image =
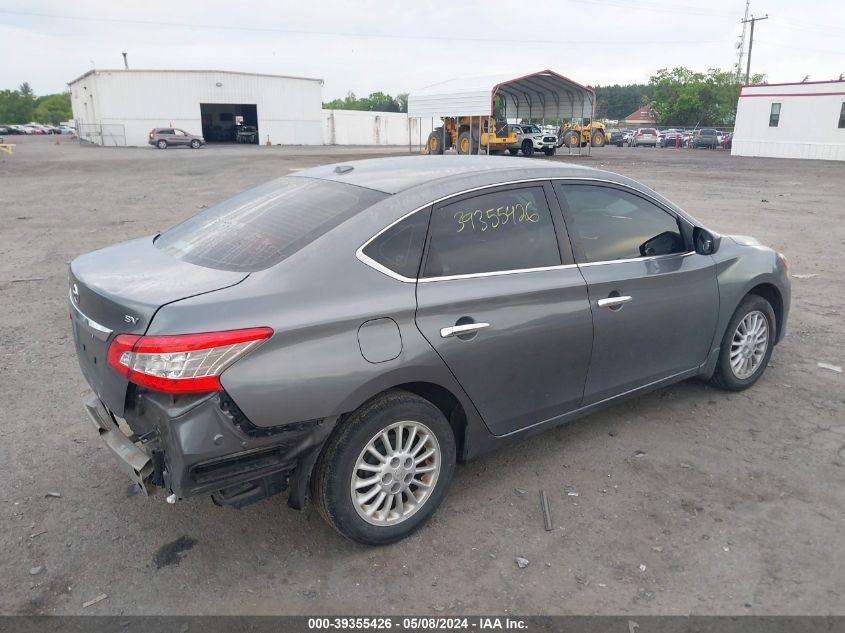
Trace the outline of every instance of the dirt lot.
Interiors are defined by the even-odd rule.
[[[66,264],[76,255],[115,242],[153,233],[250,185],[311,165],[390,153],[371,149],[214,147],[202,150],[84,149],[66,141],[58,148],[51,138],[15,138],[16,154],[0,159],[0,394],[5,404],[0,419],[0,614],[234,614],[391,613],[644,614],[731,613],[845,614],[845,375],[817,367],[819,361],[845,366],[845,216],[845,164],[827,162],[737,158],[721,152],[604,147],[584,162],[630,175],[657,189],[720,232],[753,235],[788,254],[795,277],[789,330],[762,382],[744,394],[727,394],[693,380],[620,405],[460,467],[451,493],[431,523],[404,543],[375,550],[343,541],[314,512],[294,513],[278,497],[239,511],[217,508],[204,498],[168,506],[161,495],[146,500],[120,474],[81,409],[80,394],[87,388],[75,360],[67,313]],[[538,494],[547,490],[557,530],[544,532]],[[109,598],[83,610],[82,603],[103,593]],[[517,555],[531,560],[524,571],[513,562]]]

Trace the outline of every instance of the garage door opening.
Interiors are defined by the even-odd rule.
[[[207,142],[214,143],[232,142],[258,144],[259,140],[259,135],[257,115],[257,108],[255,104],[206,104],[200,103],[202,130],[203,136]]]

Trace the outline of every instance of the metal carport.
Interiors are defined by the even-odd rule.
[[[531,121],[559,118],[593,118],[595,111],[595,91],[551,70],[548,69],[515,77],[510,74],[506,74],[452,79],[410,92],[408,99],[408,117],[493,116],[496,95],[501,97],[505,107],[505,117],[509,119],[527,118]],[[582,154],[580,145],[574,153],[570,147],[570,153]],[[586,155],[590,153],[589,143],[586,147]]]

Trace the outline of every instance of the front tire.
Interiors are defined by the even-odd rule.
[[[580,139],[580,132],[569,130],[564,136],[564,145],[571,149],[579,147]]]
[[[765,299],[756,295],[747,295],[737,308],[730,321],[723,337],[718,361],[711,383],[720,388],[732,391],[741,391],[753,385],[764,373],[772,353],[776,334],[776,318],[771,304]]]
[[[411,534],[430,518],[446,495],[454,472],[456,457],[456,444],[452,429],[442,412],[429,401],[402,390],[392,390],[368,402],[341,423],[328,439],[316,464],[311,483],[315,506],[332,527],[347,538],[367,545],[382,545],[396,542]]]
[[[510,155],[514,156],[518,155],[519,151],[518,149],[510,148],[507,150]]]
[[[594,130],[591,136],[591,147],[601,147],[605,145],[606,138],[604,132],[601,130]]]
[[[529,157],[533,156],[534,151],[534,147],[531,141],[527,140],[522,142],[521,149],[522,152],[525,157]]]
[[[437,128],[430,133],[427,142],[428,150],[430,155],[441,155],[444,153],[443,140],[443,132],[442,128]]]

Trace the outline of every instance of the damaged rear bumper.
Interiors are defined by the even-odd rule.
[[[178,397],[141,390],[128,400],[124,418],[130,433],[124,432],[117,420],[93,392],[84,397],[84,407],[98,433],[117,460],[119,467],[148,495],[162,488],[180,498],[210,494],[216,504],[240,507],[290,488],[289,505],[298,509],[304,508],[310,471],[318,453],[336,420],[317,420],[270,428],[256,428],[244,418],[233,402],[224,394]]]
[[[90,391],[84,399],[84,407],[89,418],[96,428],[100,437],[115,457],[120,468],[147,494],[151,494],[155,489],[151,481],[153,470],[153,464],[150,455],[136,445],[119,427],[114,417],[105,407],[96,394]]]

